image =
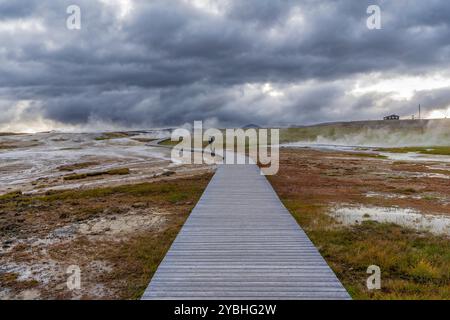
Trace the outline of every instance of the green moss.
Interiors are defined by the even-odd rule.
[[[126,175],[130,174],[130,169],[128,168],[119,168],[117,169],[113,169],[106,171],[106,174],[111,175]]]
[[[439,201],[439,198],[435,196],[430,195],[426,195],[422,197],[424,200],[433,201]]]
[[[161,141],[159,144],[163,146],[175,147],[176,146],[180,143],[181,143],[182,140],[176,141],[172,141],[171,139],[168,139]],[[207,141],[203,141],[202,144],[203,148],[207,147],[208,146],[208,142]],[[191,147],[194,147],[194,143],[192,139],[191,143]]]
[[[411,147],[389,148],[381,148],[376,150],[382,152],[401,153],[408,153],[412,152],[416,153],[434,155],[450,155],[450,146],[432,146],[428,147]]]
[[[389,157],[383,155],[370,153],[351,153],[351,156],[366,158],[386,159]]]
[[[90,172],[92,173],[75,174],[69,175],[64,177],[63,179],[68,181],[75,180],[79,180],[84,179],[90,177],[101,176],[99,175],[105,174],[102,172]]]
[[[61,171],[73,171],[86,168],[93,166],[99,165],[99,163],[95,162],[84,162],[82,163],[78,163],[69,165],[65,165],[58,167],[58,170]]]
[[[146,143],[151,142],[156,140],[158,139],[150,138],[144,138],[136,137],[138,138],[134,138],[132,139],[139,142]]]
[[[11,200],[20,197],[22,194],[22,192],[20,191],[14,191],[0,196],[0,200]]]
[[[117,169],[113,169],[106,171],[102,171],[85,173],[77,174],[73,174],[65,176],[64,177],[63,179],[67,181],[76,180],[80,180],[85,179],[90,177],[94,177],[104,175],[125,175],[130,174],[130,170],[127,168],[119,168]]]
[[[130,136],[130,134],[125,132],[107,132],[105,133],[104,133],[100,136],[95,138],[95,140],[100,141],[105,140],[116,139],[125,138]]]
[[[27,196],[23,196],[17,200],[21,202],[39,201],[52,203],[53,202],[68,200],[87,199],[94,199],[99,200],[104,197],[107,197],[114,194],[114,195],[126,197],[139,197],[146,196],[150,199],[157,199],[162,202],[171,203],[184,199],[188,198],[204,189],[201,184],[186,185],[182,182],[186,179],[178,179],[171,181],[165,181],[158,183],[147,183],[124,185],[120,186],[81,190],[53,191],[49,191],[44,195],[31,197]]]

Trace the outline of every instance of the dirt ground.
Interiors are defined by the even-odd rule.
[[[280,173],[277,177],[283,177],[283,181],[277,184],[279,193],[294,192],[307,201],[318,202],[325,206],[335,203],[364,204],[378,206],[395,206],[416,209],[425,214],[435,214],[450,215],[450,163],[420,162],[409,162],[391,161],[386,159],[343,152],[321,151],[306,149],[290,149],[286,148],[281,151]]]
[[[169,177],[160,177],[150,182],[79,190],[55,191],[34,195],[11,194],[0,198],[0,299],[134,299],[139,298],[191,210],[199,199],[211,176],[211,168],[207,170],[203,169],[189,176],[174,174]],[[81,289],[69,290],[67,281],[72,274],[70,266],[77,266],[81,272]]]
[[[0,299],[135,299],[139,298],[191,210],[195,205],[211,177],[214,168],[205,166],[146,167],[142,164],[130,165],[130,174],[117,176],[105,174],[67,181],[63,181],[63,176],[93,171],[89,163],[74,162],[61,167],[58,180],[48,188],[35,188],[35,192],[28,194],[14,192],[0,196]],[[279,174],[268,178],[286,206],[304,229],[354,298],[359,299],[446,299],[450,296],[450,238],[444,235],[436,235],[391,224],[366,222],[352,226],[341,225],[327,214],[335,206],[344,205],[413,209],[422,214],[450,217],[450,163],[430,162],[394,161],[372,155],[335,151],[321,151],[295,148],[281,148]],[[383,286],[379,291],[369,292],[365,285],[369,265],[381,266]],[[81,289],[70,290],[67,285],[69,266],[78,266],[81,272]],[[73,189],[55,190],[58,185],[72,185]]]
[[[350,225],[343,225],[329,214],[336,207],[340,205],[403,209],[412,209],[422,214],[429,214],[444,218],[450,216],[450,167],[448,163],[424,162],[398,162],[372,156],[359,155],[336,151],[317,151],[309,149],[283,148],[280,154],[280,170],[278,174],[269,178],[280,198],[312,240],[354,299],[450,299],[450,238],[448,234],[438,235],[394,224],[376,222],[369,216],[358,224]],[[372,265],[378,265],[381,269],[382,286],[380,290],[368,290],[366,286],[367,268]]]
[[[151,143],[168,134],[162,130],[151,130],[143,132],[67,133],[52,132],[30,135],[2,136],[0,143],[1,162],[0,167],[0,299],[134,299],[139,298],[188,215],[202,193],[214,170],[214,166],[173,163],[171,159],[171,150]],[[67,281],[79,267],[81,284],[80,289],[69,290]]]

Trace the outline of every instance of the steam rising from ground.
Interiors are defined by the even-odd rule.
[[[343,124],[334,124],[310,127],[311,132],[306,139],[301,138],[297,140],[314,144],[323,144],[353,146],[382,147],[397,147],[420,146],[450,146],[450,120],[444,119],[442,120],[404,121],[386,122],[362,122]]]

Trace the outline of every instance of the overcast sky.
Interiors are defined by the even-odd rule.
[[[450,115],[450,0],[235,0],[57,0],[0,0],[0,131],[27,131],[72,128],[90,129],[176,126],[202,119],[215,126],[237,126],[253,123],[261,125],[299,124],[346,120],[379,119],[392,112],[408,118],[416,112],[420,102],[429,118]],[[368,6],[373,4],[381,6],[382,30],[369,30],[366,25]],[[67,8],[71,3],[81,7],[81,30],[70,30],[66,28]]]

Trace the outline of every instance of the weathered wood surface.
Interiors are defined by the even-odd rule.
[[[186,299],[190,300],[223,299],[350,299],[349,295],[307,236],[281,202],[265,177],[260,174],[257,165],[221,165],[154,275],[142,299]]]

